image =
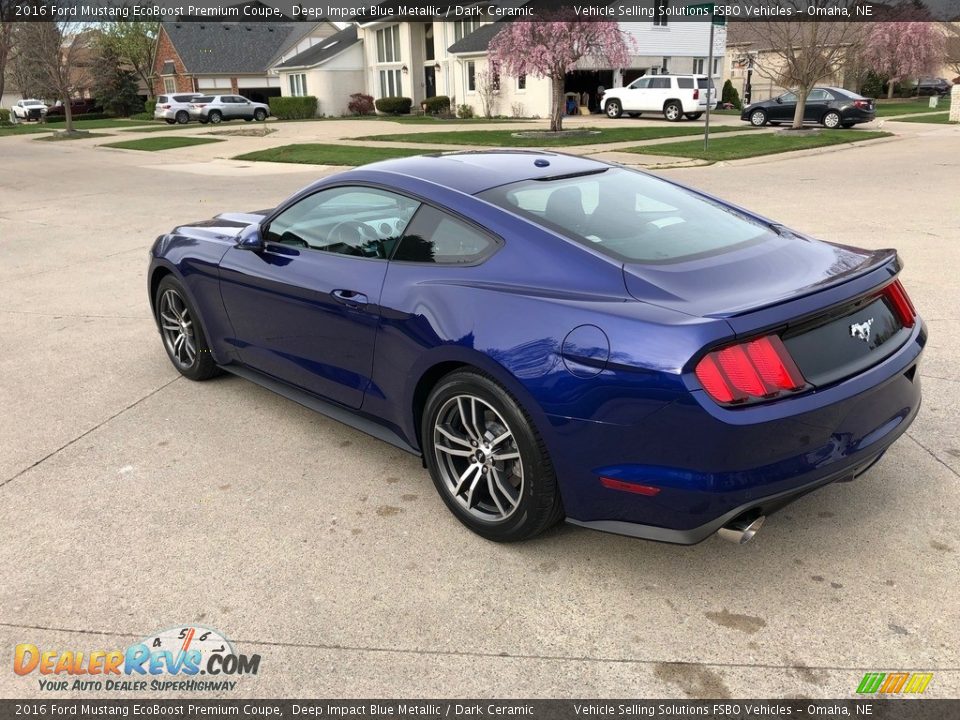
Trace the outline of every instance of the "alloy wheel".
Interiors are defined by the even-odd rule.
[[[823,121],[825,126],[828,128],[834,128],[838,127],[841,121],[840,115],[835,112],[830,112],[825,116]]]
[[[667,120],[674,121],[679,119],[681,115],[681,109],[677,105],[673,104],[668,104],[665,109],[664,113]]]
[[[513,432],[500,413],[484,400],[474,395],[460,394],[448,399],[437,414],[433,430],[433,441],[435,456],[444,487],[450,497],[472,516],[485,522],[501,522],[512,516],[520,504],[524,487],[524,473],[518,445]]]
[[[751,124],[758,127],[763,126],[766,122],[766,115],[761,111],[756,111],[750,115]]]
[[[162,294],[159,306],[159,316],[164,343],[172,359],[182,368],[190,368],[196,360],[197,354],[193,320],[184,299],[174,289],[168,289]]]

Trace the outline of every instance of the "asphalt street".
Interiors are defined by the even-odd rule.
[[[114,151],[82,142],[44,143],[23,135],[0,140],[0,697],[77,697],[77,693],[41,691],[36,673],[22,678],[10,670],[16,644],[84,651],[122,648],[159,630],[193,622],[218,629],[242,652],[262,655],[259,674],[240,678],[233,695],[245,697],[847,697],[867,671],[933,671],[928,697],[960,697],[960,530],[956,518],[960,495],[960,301],[959,128],[887,123],[900,134],[894,142],[662,172],[825,239],[873,248],[897,246],[905,262],[904,282],[930,329],[930,340],[920,370],[925,396],[919,419],[878,465],[858,481],[827,487],[771,517],[753,544],[738,547],[713,538],[693,547],[663,545],[562,526],[538,539],[515,545],[494,545],[466,531],[446,510],[417,459],[233,376],[198,384],[180,378],[169,364],[150,316],[145,284],[148,248],[155,237],[180,222],[270,206],[330,169],[229,163],[184,154]]]

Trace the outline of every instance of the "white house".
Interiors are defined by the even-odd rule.
[[[359,70],[363,79],[352,92],[364,91],[376,98],[395,96],[411,97],[415,110],[424,99],[442,94],[450,97],[454,105],[469,104],[477,115],[484,114],[484,97],[495,106],[488,110],[495,115],[546,116],[550,110],[552,84],[548,79],[533,77],[489,77],[487,59],[489,43],[507,20],[490,21],[483,12],[471,19],[454,21],[438,17],[411,22],[386,16],[380,20],[355,23],[356,46],[344,60],[352,73]],[[726,28],[715,26],[713,67],[708,67],[710,24],[706,21],[675,20],[677,8],[701,4],[694,0],[610,0],[612,18],[639,16],[623,14],[625,9],[648,8],[644,19],[618,20],[621,30],[631,39],[632,53],[629,65],[624,68],[597,67],[586,61],[566,77],[564,91],[588,96],[590,110],[598,111],[599,88],[619,87],[645,74],[676,73],[711,74],[719,84],[726,45]],[[309,60],[309,51],[274,68],[287,77],[298,73],[305,76],[307,92],[286,80],[282,85],[283,94],[316,94],[321,108],[338,108],[345,80],[323,82],[320,77],[333,67]],[[528,0],[499,0],[497,6],[523,6]],[[474,4],[482,10],[495,3],[483,1]],[[492,92],[482,92],[490,82],[496,89]],[[321,110],[321,114],[337,114],[329,109]],[[319,94],[330,87],[330,97]],[[318,76],[311,83],[311,71]]]
[[[274,71],[279,74],[282,96],[316,96],[318,101],[317,110],[318,115],[344,115],[348,113],[349,96],[354,93],[366,92],[364,65],[364,49],[354,24],[274,66]]]

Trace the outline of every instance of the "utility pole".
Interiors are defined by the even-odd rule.
[[[711,107],[713,103],[713,68],[714,46],[714,36],[715,28],[714,21],[715,5],[711,4],[709,18],[710,27],[708,60],[707,71],[708,82],[707,93],[707,106],[705,123],[704,146],[704,151],[708,151],[710,129]]]

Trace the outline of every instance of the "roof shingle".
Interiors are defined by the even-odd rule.
[[[249,23],[201,22],[164,22],[163,27],[189,73],[224,74],[228,73],[247,74],[263,73],[268,69],[272,60],[293,40],[303,32],[303,24],[258,22]]]

